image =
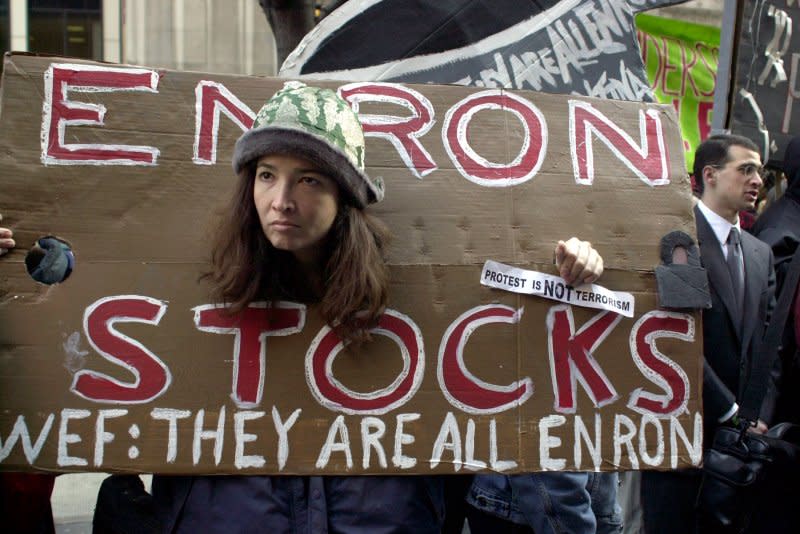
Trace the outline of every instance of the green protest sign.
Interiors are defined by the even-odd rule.
[[[650,83],[659,102],[673,105],[678,113],[686,157],[687,168],[691,169],[695,148],[710,134],[720,38],[720,29],[682,21],[642,14],[636,17],[640,49]]]

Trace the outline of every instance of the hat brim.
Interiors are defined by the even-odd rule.
[[[371,182],[367,176],[356,168],[342,152],[336,149],[324,140],[305,131],[297,130],[285,127],[266,126],[245,132],[236,142],[232,163],[234,171],[238,174],[250,163],[264,155],[277,154],[295,155],[305,158],[319,166],[324,173],[334,179],[360,209],[369,204],[381,200],[379,193],[370,186]]]

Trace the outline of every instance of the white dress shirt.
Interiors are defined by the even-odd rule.
[[[727,240],[732,227],[736,227],[741,236],[741,228],[738,216],[735,224],[733,224],[708,208],[700,199],[697,205],[711,227],[721,247],[725,259],[727,260],[728,252]]]

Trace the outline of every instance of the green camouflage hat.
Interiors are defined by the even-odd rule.
[[[358,207],[382,200],[384,192],[383,182],[379,179],[372,180],[365,172],[365,142],[362,128],[357,116],[345,100],[331,90],[308,86],[300,82],[286,82],[283,88],[270,98],[257,114],[252,128],[241,136],[236,143],[233,159],[234,170],[238,173],[250,162],[264,155],[274,153],[298,155],[313,162],[338,182],[341,187],[350,194]]]

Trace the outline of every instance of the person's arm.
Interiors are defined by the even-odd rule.
[[[766,356],[774,359],[768,373],[767,382],[764,386],[766,390],[760,409],[756,432],[761,433],[765,432],[772,423],[778,394],[782,386],[783,359],[787,354],[784,349],[786,342],[786,323],[779,339],[774,340],[776,345],[772,347],[766,347],[775,352]],[[791,262],[792,255],[783,254],[789,258],[780,262],[771,249],[770,254],[770,269],[767,286],[768,297],[767,310],[764,329],[767,330],[777,305],[778,289],[777,281],[778,277],[777,269],[781,267],[782,273],[780,279],[782,284]],[[797,288],[781,288],[781,289],[791,291],[793,296]],[[793,336],[788,336],[790,343],[794,341]],[[793,304],[793,298],[789,303],[790,308]],[[771,339],[764,342],[774,341]]]
[[[775,293],[779,295],[783,285],[783,281],[790,266],[792,257],[798,245],[797,234],[786,228],[767,227],[761,230],[756,237],[760,240],[768,245],[772,251],[774,264],[773,263],[776,276]]]
[[[10,249],[15,247],[15,242],[13,238],[13,233],[9,228],[0,227],[0,256],[6,254]],[[0,215],[0,221],[2,221],[2,215]]]
[[[737,416],[738,412],[738,406],[735,395],[732,393],[704,358],[703,361],[704,368],[703,377],[703,406],[706,418],[710,419],[719,424],[731,422],[733,418]]]
[[[574,237],[566,241],[559,241],[555,249],[555,260],[561,277],[570,285],[577,285],[594,282],[601,276],[604,268],[603,260],[599,253],[592,246],[590,242]]]

